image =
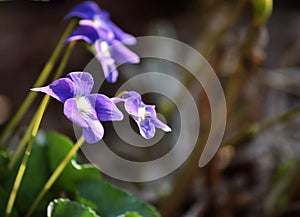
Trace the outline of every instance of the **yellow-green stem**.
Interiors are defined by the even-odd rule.
[[[58,43],[54,51],[46,64],[40,74],[33,86],[34,87],[38,87],[43,85],[47,79],[54,66],[56,61],[64,46],[64,42],[75,26],[76,24],[76,20],[71,20],[69,24]],[[0,145],[5,145],[3,143],[5,139],[9,133],[15,130],[15,128],[26,112],[36,97],[37,94],[33,92],[29,92],[27,96],[18,110],[6,127],[0,135]]]
[[[124,95],[128,93],[128,91],[122,91],[115,97],[120,98]]]
[[[17,161],[21,155],[23,151],[26,146],[27,143],[30,138],[31,133],[36,119],[37,113],[36,114],[32,119],[28,127],[27,128],[25,133],[21,140],[19,145],[12,158],[8,164],[8,169],[13,169],[13,168],[17,162]]]
[[[17,194],[19,188],[25,171],[26,167],[31,151],[32,146],[40,124],[47,104],[49,100],[49,95],[46,95],[43,100],[37,112],[37,114],[33,127],[30,139],[27,147],[22,161],[16,176],[11,193],[9,197],[8,202],[6,207],[5,216],[8,217],[10,216]]]
[[[74,155],[79,149],[83,143],[84,141],[84,139],[82,135],[77,142],[68,153],[55,170],[42,189],[32,205],[26,215],[26,217],[30,217],[34,211],[36,207],[46,193],[52,186],[63,171]]]
[[[37,113],[36,113],[26,131],[17,149],[8,165],[8,168],[11,169],[13,168],[23,151],[30,137],[30,133],[31,131],[37,115],[39,114]],[[59,66],[57,71],[54,76],[53,80],[55,80],[59,78],[62,74],[65,68],[70,57],[72,51],[76,43],[76,41],[74,41],[69,44],[64,56]]]
[[[53,78],[53,81],[57,80],[63,73],[65,69],[71,54],[74,47],[76,43],[76,41],[71,41],[73,42],[70,42],[64,55],[58,68],[56,73],[55,74]]]

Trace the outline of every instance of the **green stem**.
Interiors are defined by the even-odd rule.
[[[36,207],[46,193],[52,186],[63,171],[74,155],[79,149],[83,143],[84,141],[84,139],[82,135],[77,142],[68,153],[55,170],[42,189],[32,205],[26,215],[26,217],[30,217],[34,211]]]
[[[57,80],[63,73],[65,69],[71,54],[74,47],[76,43],[76,41],[71,41],[73,42],[70,42],[61,62],[53,78],[53,81]]]
[[[26,146],[27,143],[30,138],[31,133],[36,119],[37,113],[36,114],[32,119],[28,127],[27,128],[25,133],[21,140],[19,145],[12,158],[8,164],[8,168],[9,170],[13,169],[18,160],[21,155],[23,151]]]
[[[43,85],[47,79],[55,64],[55,63],[59,56],[64,46],[64,42],[75,26],[77,22],[75,21],[77,20],[71,20],[69,24],[58,43],[54,51],[46,64],[40,74],[38,78],[34,84],[33,87],[38,87]],[[9,123],[3,131],[0,136],[0,144],[2,144],[9,133],[15,130],[15,128],[26,112],[36,97],[38,95],[34,92],[29,92],[29,93],[18,110]]]
[[[46,108],[46,106],[49,100],[50,95],[46,95],[43,100],[37,112],[38,115],[36,117],[31,134],[30,140],[26,149],[25,154],[22,161],[17,174],[9,199],[6,207],[5,216],[8,217],[10,216],[17,194],[19,188],[25,171],[26,167],[31,151],[32,146],[35,138],[42,119],[42,117]]]
[[[116,97],[116,98],[120,98],[124,95],[128,93],[128,91],[121,91]]]
[[[36,117],[38,114],[36,113],[32,120],[23,137],[17,149],[8,165],[8,168],[11,169],[13,168],[23,151],[26,146],[28,139],[29,141],[31,131],[35,122]],[[62,74],[65,68],[70,57],[72,51],[76,43],[75,41],[74,41],[69,44],[64,56],[61,62],[55,75],[54,76],[53,81],[59,78]]]
[[[11,213],[16,196],[21,183],[22,177],[23,177],[31,150],[33,142],[38,130],[41,120],[43,114],[50,98],[50,96],[46,94],[36,114],[28,128],[22,140],[20,145],[17,150],[16,153],[13,158],[9,165],[9,168],[13,168],[18,159],[26,145],[26,143],[30,134],[29,134],[32,128],[32,132],[30,140],[26,149],[26,151],[22,162],[17,175],[16,180],[14,184],[12,192],[9,199],[6,211],[6,217],[8,217]],[[60,77],[63,72],[70,57],[72,49],[73,49],[76,42],[71,42],[68,47],[63,58],[55,75],[53,80],[55,80]]]

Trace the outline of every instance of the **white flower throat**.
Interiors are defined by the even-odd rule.
[[[108,64],[114,64],[114,62],[115,62],[113,58],[111,58],[111,56],[108,43],[106,41],[102,41],[100,44],[100,48],[102,56],[106,58],[108,60],[106,60]]]
[[[92,114],[94,109],[92,105],[91,104],[88,99],[83,96],[77,96],[76,99],[77,103],[77,107],[81,116],[84,118],[84,117],[88,117],[90,113],[91,114]]]
[[[138,110],[138,114],[142,121],[145,120],[147,114],[146,109],[145,107],[139,107]]]
[[[108,57],[110,57],[109,46],[107,42],[106,41],[102,41],[100,44],[100,46],[103,56]]]

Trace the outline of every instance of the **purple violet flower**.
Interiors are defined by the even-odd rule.
[[[102,94],[91,94],[94,83],[93,77],[89,73],[83,72],[72,72],[67,75],[66,78],[60,78],[47,86],[38,88],[33,88],[30,90],[46,93],[64,104],[64,113],[66,117],[78,126],[82,128],[84,138],[89,143],[95,143],[102,139],[104,132],[103,126],[99,121],[118,121],[123,119],[123,115],[110,98]]]
[[[112,22],[109,18],[109,14],[105,11],[100,9],[97,4],[91,1],[87,1],[82,3],[73,9],[65,18],[67,19],[71,17],[78,17],[82,19],[79,22],[80,26],[72,32],[70,36],[65,40],[68,42],[76,40],[83,40],[93,46],[91,51],[95,53],[101,64],[107,81],[112,83],[116,82],[118,76],[118,72],[116,69],[116,64],[130,63],[134,64],[139,63],[140,59],[136,54],[122,44],[132,45],[136,43],[135,37],[131,35],[124,32]]]
[[[131,115],[137,124],[139,128],[140,133],[143,137],[147,139],[151,139],[154,136],[155,132],[155,128],[159,128],[165,131],[166,132],[170,132],[171,128],[157,118],[155,107],[154,105],[147,105],[143,103],[141,97],[137,92],[133,91],[128,91],[130,92],[127,92],[119,98],[115,98],[112,100],[116,103],[122,101],[124,101],[124,106],[129,115]]]
[[[85,25],[89,25],[99,30],[100,36],[102,38],[105,40],[109,41],[115,39],[119,41],[121,41],[125,44],[130,45],[136,44],[136,40],[135,37],[127,33],[126,33],[113,23],[110,19],[109,13],[107,11],[100,9],[96,3],[92,1],[85,1],[77,6],[70,12],[65,16],[65,19],[68,19],[72,17],[78,17],[82,19],[82,20],[81,24]]]

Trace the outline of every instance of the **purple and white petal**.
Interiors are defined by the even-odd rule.
[[[83,96],[91,93],[94,83],[93,77],[89,73],[85,72],[72,72],[68,74],[67,75],[66,77],[73,81],[74,91],[75,96]]]
[[[67,118],[75,124],[80,127],[88,127],[88,123],[82,116],[78,107],[76,98],[70,98],[72,99],[68,99],[64,104],[64,113]]]
[[[170,132],[171,130],[171,128],[157,118],[157,114],[155,108],[155,106],[153,105],[144,105],[145,107],[146,119],[150,119],[148,120],[157,128],[159,128],[165,131],[166,132]]]
[[[133,98],[129,98],[125,100],[125,104],[124,105],[125,109],[128,113],[129,114],[136,117],[138,121],[139,119],[140,121],[140,116],[139,114],[141,110],[140,106],[140,102],[139,98],[135,98],[131,97]]]
[[[105,57],[100,55],[97,55],[97,58],[101,64],[103,71],[104,75],[106,79],[109,83],[115,83],[117,80],[119,74],[118,73],[116,65],[113,59],[109,57]]]
[[[77,17],[85,19],[93,19],[93,16],[96,14],[101,12],[100,8],[98,6],[95,2],[91,1],[88,1],[84,2],[75,7],[72,11],[67,14],[64,19],[68,19],[72,17]]]
[[[166,132],[171,132],[171,128],[167,125],[158,119],[157,117],[152,117],[154,118],[150,118],[152,119],[150,120],[153,125],[157,128],[159,128],[165,131]]]
[[[68,42],[78,40],[83,40],[88,43],[90,44],[94,44],[96,40],[100,39],[99,38],[99,35],[97,30],[94,28],[90,26],[86,25],[82,25],[80,26],[74,30],[66,40],[66,42]]]
[[[141,97],[137,92],[133,91],[129,91],[121,97],[125,102],[124,106],[126,111],[131,115],[135,116],[138,120],[140,119],[139,116],[140,116],[139,113],[141,102],[142,104]]]
[[[97,40],[95,43],[96,55],[97,53],[96,57],[99,61],[101,64],[103,71],[105,77],[107,81],[111,83],[115,83],[117,81],[118,75],[117,66],[116,68],[115,60],[111,57],[109,47],[107,42],[105,41]]]
[[[100,9],[100,12],[97,14],[100,15],[103,20],[109,20],[110,19],[110,15],[109,12],[103,9]]]
[[[70,99],[69,99],[65,102],[64,109],[64,113],[68,119],[78,126],[83,128],[83,133],[85,140],[89,143],[95,143],[99,141],[103,137],[104,131],[103,127],[98,118],[95,109],[95,103],[94,101],[89,99],[89,95],[87,96],[78,97]]]
[[[142,103],[141,96],[140,94],[135,91],[124,91],[125,93],[120,97],[125,100],[131,98],[138,98],[140,103]]]
[[[97,118],[101,121],[119,121],[123,119],[123,115],[122,113],[117,107],[111,99],[106,96],[102,94],[91,94],[87,96],[86,97],[92,105],[93,105],[97,115]]]
[[[129,63],[136,64],[140,62],[140,59],[138,55],[133,52],[120,42],[120,41],[115,40],[113,41],[112,41],[109,48],[112,58],[119,64]]]
[[[103,58],[100,60],[102,67],[106,80],[110,83],[114,83],[116,82],[119,75],[119,74],[116,68],[116,65],[109,60],[108,59],[108,62],[106,58]]]
[[[156,113],[155,106],[153,105],[146,105],[142,103],[142,107],[146,108],[145,109],[145,117],[149,119],[154,118],[152,117],[156,117]]]
[[[139,127],[140,134],[146,139],[151,139],[155,134],[155,127],[150,121],[146,120],[145,121],[139,122],[137,122],[137,123]]]
[[[97,30],[97,26],[95,22],[93,20],[87,19],[83,19],[79,21],[79,25],[82,26],[88,26],[94,28],[96,30]]]
[[[96,32],[97,30],[98,38],[99,39],[107,41],[112,40],[115,36],[113,32],[109,26],[107,25],[106,21],[101,18],[101,16],[97,16],[97,14],[94,20],[90,20],[84,19],[85,20],[80,20],[79,23],[81,26],[85,26],[94,29]]]
[[[115,104],[122,102],[124,102],[124,100],[120,98],[116,97],[112,97],[114,98],[111,98],[112,102]]]
[[[47,94],[51,96],[61,102],[65,102],[68,99],[74,97],[75,92],[74,91],[73,83],[70,79],[66,78],[62,78],[55,81],[51,84],[45,87],[35,88],[30,89],[33,91],[42,92]]]
[[[103,126],[102,125],[99,121],[95,120],[89,122],[89,126],[85,128],[82,128],[83,132],[83,135],[86,141],[87,142],[91,144],[95,143],[99,141],[103,138],[104,132]]]
[[[132,45],[136,44],[136,38],[133,36],[127,33],[126,33],[122,30],[116,25],[111,21],[109,20],[106,21],[108,22],[110,27],[114,33],[116,37],[116,39],[127,45]]]

